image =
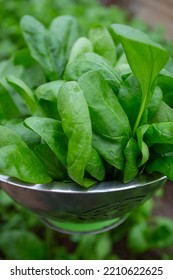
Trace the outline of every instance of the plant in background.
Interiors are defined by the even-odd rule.
[[[127,13],[114,5],[106,8],[102,5],[100,1],[96,0],[54,0],[44,0],[40,1],[30,0],[15,0],[17,1],[10,0],[6,1],[4,0],[0,0],[1,7],[0,14],[0,18],[4,20],[1,22],[0,31],[0,58],[7,58],[13,54],[18,48],[24,47],[24,41],[21,35],[21,31],[19,25],[20,18],[24,15],[27,14],[31,15],[40,20],[47,26],[53,19],[59,15],[65,15],[69,14],[77,17],[80,22],[85,33],[91,25],[101,22],[107,26],[116,20],[116,22],[122,23],[126,22]],[[87,17],[87,21],[85,20]]]

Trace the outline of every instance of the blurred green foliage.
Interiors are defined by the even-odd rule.
[[[147,202],[132,214],[122,225],[115,229],[101,234],[81,236],[75,235],[66,235],[54,232],[43,225],[34,214],[23,208],[14,202],[0,189],[0,259],[10,259],[14,260],[21,259],[71,259],[75,260],[96,259],[156,259],[173,259],[173,220],[166,218],[153,216],[154,199],[152,199]],[[0,20],[0,60],[5,59],[10,57],[17,49],[21,48],[25,45],[23,39],[19,25],[20,18],[26,14],[31,14],[47,26],[57,15],[70,14],[76,16],[80,22],[85,33],[95,23],[100,22],[107,26],[112,22],[125,23],[130,20],[132,25],[145,31],[148,30],[148,25],[138,19],[129,19],[127,13],[115,6],[105,8],[96,0],[43,0],[39,1],[31,0],[0,0]],[[162,27],[157,27],[150,35],[157,41],[164,41],[164,31]],[[171,43],[169,44],[170,52],[172,49]]]
[[[13,54],[15,50],[21,48],[25,45],[24,42],[19,25],[19,22],[22,16],[28,14],[33,16],[39,20],[44,24],[48,26],[53,19],[59,15],[65,15],[69,14],[75,16],[79,21],[82,27],[84,32],[87,32],[89,28],[99,22],[108,27],[111,23],[126,23],[130,21],[132,26],[137,27],[144,31],[148,30],[148,25],[144,22],[137,18],[130,19],[128,12],[121,9],[115,5],[112,5],[108,7],[104,7],[99,0],[42,0],[38,1],[32,0],[0,0],[0,20],[0,59],[7,58]],[[159,41],[163,41],[164,37],[164,31],[162,26],[157,26],[151,31],[151,36],[154,40]]]
[[[68,14],[73,15],[78,18],[85,32],[88,30],[89,26],[93,25],[98,22],[101,22],[106,25],[106,26],[115,21],[121,23],[125,22],[127,13],[115,6],[109,7],[106,8],[102,6],[98,0],[43,0],[39,1],[31,0],[0,0],[0,17],[1,21],[0,26],[0,58],[4,58],[8,57],[13,54],[15,50],[23,46],[24,43],[19,25],[20,20],[23,15],[28,14],[33,16],[39,20],[47,26],[49,25],[52,19],[60,15]]]

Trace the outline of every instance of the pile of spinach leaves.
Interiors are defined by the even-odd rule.
[[[90,29],[87,37],[82,34],[80,24],[74,16],[59,16],[52,21],[48,29],[34,17],[26,15],[21,20],[21,28],[26,44],[26,48],[18,50],[9,60],[0,62],[0,173],[31,183],[47,183],[53,180],[62,181],[73,181],[82,186],[89,187],[100,181],[119,179],[126,183],[132,180],[140,173],[146,173],[160,172],[173,181],[173,105],[171,96],[173,89],[173,73],[171,73],[170,61],[168,51],[159,44],[152,41],[147,34],[126,25],[118,24],[111,25],[109,29],[101,25],[96,25]]]

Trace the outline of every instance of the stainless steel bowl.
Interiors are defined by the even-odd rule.
[[[144,175],[138,176],[134,181],[123,185],[120,181],[107,181],[99,183],[88,189],[82,188],[74,183],[53,182],[48,184],[39,185],[39,184],[34,185],[25,183],[0,174],[0,185],[7,194],[18,203],[36,213],[44,224],[57,231],[70,234],[80,234],[99,233],[117,226],[124,221],[133,210],[152,196],[156,190],[162,186],[166,182],[166,177],[158,174],[154,174],[150,176]]]

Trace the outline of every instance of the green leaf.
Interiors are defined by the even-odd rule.
[[[1,134],[0,141],[0,148],[1,148],[8,145],[15,145],[15,144],[26,147],[27,146],[20,136],[16,132],[11,129],[4,126],[0,125],[0,136]]]
[[[30,88],[20,79],[15,77],[11,75],[6,77],[7,81],[21,96],[24,100],[28,108],[31,113],[31,114],[35,114],[34,113],[36,109],[37,103],[37,99],[36,99],[34,94]]]
[[[51,177],[52,178],[56,180],[61,181],[67,178],[67,172],[63,165],[62,164],[58,159],[51,149],[49,147],[47,144],[41,144],[36,146],[34,151],[36,154],[43,162],[47,168],[48,172]]]
[[[163,101],[167,104],[172,107],[173,105],[173,100],[172,96],[173,88],[173,79],[172,75],[170,75],[167,71],[163,69],[158,77],[158,86],[162,89],[163,95]]]
[[[50,27],[50,32],[59,40],[63,50],[66,58],[68,57],[72,47],[74,43],[79,37],[81,32],[79,23],[75,17],[68,15],[62,15],[64,16],[59,16],[52,21]]]
[[[67,165],[68,174],[74,181],[81,185],[85,187],[89,187],[95,183],[95,181],[85,178],[84,177],[85,169],[88,162],[90,158],[91,150],[92,130],[90,118],[87,104],[82,91],[76,82],[66,82],[61,88],[57,99],[57,103],[58,109],[62,122],[63,129],[68,139]]]
[[[40,143],[40,139],[39,135],[38,135],[34,132],[24,126],[23,121],[24,120],[18,119],[14,119],[5,123],[4,126],[9,128],[17,133],[28,146],[32,149],[34,149],[34,147]]]
[[[173,120],[173,109],[169,106],[163,101],[161,101],[160,105],[156,113],[155,114],[150,120],[151,123],[170,122],[172,122]]]
[[[152,118],[156,115],[162,102],[163,94],[162,95],[162,90],[158,87],[156,87],[153,92],[153,94],[147,108],[148,110],[148,115],[149,121],[153,122],[152,121]]]
[[[67,15],[62,15],[64,16],[59,16],[52,21],[49,29],[50,39],[50,44],[51,50],[59,77],[62,77],[64,70],[65,66],[66,66],[71,49],[76,40],[80,37],[80,27],[79,23],[75,17]]]
[[[2,120],[7,120],[15,118],[20,116],[20,113],[17,107],[7,90],[0,85],[0,124]],[[8,111],[7,109],[8,106]]]
[[[41,85],[36,89],[35,94],[36,95],[38,99],[42,99],[54,102],[58,101],[57,100],[58,93],[60,89],[60,88],[65,81],[61,80],[56,80],[58,81],[53,81],[46,83],[45,83]]]
[[[93,46],[91,42],[88,38],[84,37],[80,37],[80,38],[76,40],[76,41],[73,45],[71,49],[71,51],[69,55],[68,63],[72,63],[73,62],[84,53],[91,52],[93,51]]]
[[[95,133],[95,140],[93,140],[93,144],[96,150],[100,152],[102,143],[99,144],[99,139],[106,143],[105,148],[109,142],[115,145],[114,150],[119,150],[119,155],[123,150],[130,136],[131,131],[128,119],[121,106],[119,103],[117,98],[107,82],[104,79],[100,73],[96,71],[90,71],[81,77],[78,82],[83,92],[89,108],[92,125],[93,130]],[[118,157],[117,155],[114,161],[114,166],[118,168],[122,169],[122,165],[123,157]],[[104,158],[105,151],[102,151],[101,154]],[[111,149],[108,147],[109,151]],[[112,155],[109,156],[112,157]]]
[[[86,170],[91,176],[99,181],[103,181],[105,178],[105,169],[104,165],[100,156],[94,148],[92,148],[91,151],[90,157],[86,166]]]
[[[113,139],[108,138],[103,135],[98,134],[94,131],[93,130],[92,143],[93,146],[99,154],[111,165],[121,170],[123,169],[124,165],[124,148],[126,144],[126,140],[127,141],[125,137],[117,137]]]
[[[49,80],[56,80],[58,76],[56,70],[55,64],[53,58],[49,45],[49,40],[48,32],[44,26],[37,20],[33,17],[29,15],[24,15],[26,16],[23,16],[20,23],[25,40],[30,50],[32,57],[40,64]]]
[[[143,140],[145,132],[146,132],[149,127],[149,125],[145,124],[147,125],[145,125],[138,127],[137,132],[136,130],[137,139],[140,150],[142,154],[141,160],[139,162],[138,167],[142,166],[145,162],[146,163],[149,158],[149,149],[147,145]]]
[[[92,27],[89,31],[89,39],[90,39],[92,43],[94,48],[94,52],[95,52],[100,55],[106,59],[110,62],[112,66],[115,66],[116,60],[116,47],[112,38],[107,28],[101,25],[98,26],[94,27]]]
[[[154,158],[149,161],[146,166],[146,171],[150,174],[154,172],[159,172],[165,175],[169,180],[173,181],[173,156],[169,156],[156,154]]]
[[[124,49],[128,62],[134,74],[138,80],[140,84],[142,91],[142,101],[140,111],[134,127],[133,133],[135,133],[138,126],[140,122],[142,115],[151,99],[152,93],[152,89],[153,83],[155,79],[168,60],[168,54],[167,50],[160,45],[154,42],[144,33],[140,31],[129,26],[117,24],[113,24],[111,27],[112,32],[118,39],[122,45]]]
[[[8,176],[16,178],[23,181],[31,183],[36,184],[36,183],[41,184],[47,183],[52,181],[52,180],[49,176],[45,167],[43,164],[34,153],[32,150],[31,150],[26,146],[22,146],[19,144],[11,144],[13,145],[8,145],[1,148],[0,149],[0,159],[1,157],[0,166],[0,172]]]
[[[96,71],[100,72],[105,79],[111,86],[113,90],[117,91],[122,81],[120,76],[118,72],[112,67],[108,61],[101,56],[95,53],[91,53],[87,52],[89,53],[85,53],[80,56],[76,60],[71,63],[68,64],[65,70],[64,77],[65,80],[73,80],[78,81],[79,78],[84,74],[88,72],[94,70],[98,70]]]
[[[61,122],[50,118],[30,117],[24,121],[24,124],[38,134],[48,145],[52,150],[63,165],[65,168],[67,164],[67,162],[66,164],[67,152],[67,140],[63,130]]]
[[[131,125],[132,130],[139,112],[142,98],[141,89],[139,83],[133,74],[132,74],[126,79],[125,79],[120,88],[118,94],[117,92],[117,97],[128,118]]]
[[[123,182],[126,183],[131,181],[135,178],[138,173],[138,158],[140,154],[140,150],[137,141],[133,138],[131,138],[128,142],[124,150],[125,162],[123,178]]]
[[[146,143],[151,146],[151,145],[156,144],[173,144],[173,122],[165,122],[161,123],[157,123],[150,125],[146,131],[144,136],[145,138]]]
[[[129,122],[126,115],[118,101],[116,96],[109,85],[98,71],[90,71],[81,77],[78,82],[80,86],[84,93],[84,95],[88,105],[92,122],[92,127],[96,132],[105,136],[112,139],[118,137],[129,137],[131,132]]]

